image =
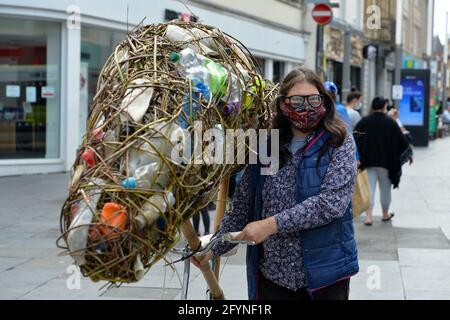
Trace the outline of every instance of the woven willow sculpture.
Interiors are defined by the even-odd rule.
[[[234,129],[267,128],[271,117],[269,106],[275,95],[275,87],[260,77],[253,58],[243,45],[230,36],[211,26],[175,21],[171,23],[139,27],[117,46],[101,72],[88,123],[88,129],[72,170],[70,193],[62,208],[61,217],[61,238],[66,244],[59,246],[74,258],[84,274],[95,281],[126,282],[137,282],[156,262],[163,258],[179,240],[181,223],[212,201],[222,178],[242,167],[238,165],[212,164],[195,164],[189,159],[174,161],[172,155],[176,145],[186,149],[190,138],[184,132],[194,132],[194,121],[200,121],[202,131],[214,128],[219,130]],[[188,55],[202,62],[198,70],[210,72],[207,83],[202,83],[195,74],[182,67]]]

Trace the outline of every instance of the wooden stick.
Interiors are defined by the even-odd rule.
[[[217,231],[223,218],[225,212],[228,195],[229,181],[229,175],[227,175],[222,181],[220,185],[218,194],[217,199],[217,203],[215,219],[214,223],[213,232]],[[215,259],[214,269],[214,273],[217,279],[219,279],[220,269],[220,256]]]
[[[200,269],[208,286],[211,292],[212,298],[214,300],[225,300],[223,292],[219,285],[217,278],[213,272],[209,263],[207,263]],[[196,234],[191,222],[188,219],[181,224],[180,228],[183,234],[188,242],[189,246],[192,250],[197,250],[201,247],[201,243]]]

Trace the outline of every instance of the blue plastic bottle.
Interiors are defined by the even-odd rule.
[[[194,122],[197,118],[197,113],[201,110],[199,103],[201,96],[208,102],[211,98],[211,94],[207,85],[197,80],[193,80],[192,83],[193,84],[192,89],[192,114],[191,111],[191,103],[189,95],[186,95],[183,100],[183,111],[185,115],[181,114],[178,119],[180,126],[184,129],[188,128],[190,123]]]

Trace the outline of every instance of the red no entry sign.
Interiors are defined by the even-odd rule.
[[[312,11],[312,16],[315,22],[321,25],[325,25],[330,23],[332,21],[333,17],[333,12],[331,6],[327,4],[323,3],[316,4]]]

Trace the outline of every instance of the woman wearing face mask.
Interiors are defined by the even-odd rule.
[[[281,85],[280,95],[276,101],[277,113],[272,127],[280,132],[279,171],[271,176],[260,175],[260,165],[250,165],[245,170],[233,198],[231,210],[225,215],[217,234],[243,230],[236,239],[254,241],[259,245],[247,248],[247,274],[249,299],[270,300],[274,299],[291,300],[348,300],[350,277],[358,272],[357,250],[352,222],[351,199],[356,173],[353,141],[343,122],[335,113],[334,104],[317,75],[311,70],[301,68],[291,72]],[[193,258],[192,262],[198,267],[216,256],[221,255],[232,249],[232,245],[218,244],[205,256],[199,259]]]

